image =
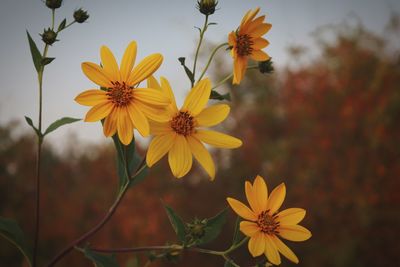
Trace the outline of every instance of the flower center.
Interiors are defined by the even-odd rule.
[[[121,82],[112,82],[113,86],[113,87],[108,90],[107,94],[109,98],[113,103],[115,105],[119,107],[128,105],[132,99],[133,97],[133,93],[131,88],[125,84],[125,82],[119,83]]]
[[[237,37],[236,44],[237,54],[240,56],[246,56],[250,55],[253,50],[253,48],[252,47],[254,43],[251,38],[248,34],[241,34],[243,35],[238,34]]]
[[[186,111],[185,112],[181,111],[172,119],[171,124],[171,128],[177,133],[181,135],[187,136],[192,134],[194,131],[195,121],[193,117]]]
[[[279,222],[276,221],[277,216],[275,215],[273,215],[273,216],[269,214],[269,210],[261,212],[258,216],[257,223],[257,224],[260,228],[262,232],[270,235],[273,234],[277,234],[278,232]]]

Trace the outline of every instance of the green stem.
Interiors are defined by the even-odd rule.
[[[247,241],[249,240],[249,237],[246,237],[244,238],[239,242],[234,245],[233,245],[228,249],[223,252],[224,255],[226,255],[230,253],[240,247]]]
[[[229,80],[233,77],[233,73],[232,73],[228,75],[220,81],[215,85],[212,88],[212,90],[217,88]],[[259,67],[256,65],[251,65],[253,66],[248,66],[247,69],[255,69]]]
[[[68,24],[62,29],[56,32],[57,34],[62,31],[66,29],[75,23],[77,22],[75,21],[73,21]]]
[[[204,25],[201,31],[200,32],[200,37],[198,45],[196,50],[194,62],[193,69],[192,74],[193,72],[193,80],[195,80],[196,66],[200,49],[204,35],[204,34],[208,27],[208,15],[206,15]],[[194,85],[194,81],[192,82],[191,80],[191,87],[195,86]]]
[[[201,80],[205,74],[208,68],[211,63],[214,56],[219,49],[223,47],[228,45],[228,43],[224,43],[222,44],[221,44],[215,48],[214,49],[211,54],[206,65],[201,74],[198,80],[197,81],[197,82]]]

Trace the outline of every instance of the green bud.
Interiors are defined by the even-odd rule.
[[[62,4],[62,0],[46,0],[45,4],[46,4],[47,7],[51,9],[55,9],[60,8]]]
[[[260,72],[263,73],[267,73],[269,74],[273,72],[274,70],[273,63],[271,59],[272,58],[268,59],[269,60],[259,62],[258,67]]]
[[[51,45],[55,42],[59,40],[55,39],[57,38],[57,33],[52,30],[53,29],[48,28],[47,31],[45,28],[43,34],[39,35],[42,37],[43,42],[47,44],[47,45]]]
[[[201,239],[204,235],[205,233],[205,229],[207,222],[206,220],[200,220],[196,218],[192,223],[188,223],[187,226],[188,232],[188,236],[191,242],[196,242]]]
[[[208,16],[209,15],[213,14],[215,11],[216,7],[218,3],[218,1],[214,0],[199,0],[197,3],[197,7],[199,11],[203,14]]]
[[[76,10],[73,15],[74,18],[76,22],[81,23],[85,22],[89,17],[89,14],[81,8],[77,10]]]

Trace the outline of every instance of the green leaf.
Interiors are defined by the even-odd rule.
[[[41,135],[41,134],[38,129],[34,126],[32,119],[26,116],[25,115],[25,119],[29,126],[31,126],[35,132],[38,137],[42,136]]]
[[[37,47],[35,43],[31,37],[28,31],[27,32],[27,33],[30,49],[34,65],[37,72],[39,72],[41,68],[42,64],[41,65],[42,57],[42,56]]]
[[[181,218],[178,216],[172,208],[164,204],[164,207],[165,209],[171,224],[174,230],[177,235],[178,239],[183,243],[185,242],[185,238],[186,234],[185,225]]]
[[[182,57],[178,58],[178,59],[183,67],[184,67],[185,72],[192,84],[194,83],[194,76],[192,72],[185,64],[185,58],[183,57]]]
[[[107,255],[94,252],[87,248],[85,248],[84,251],[83,250],[85,256],[94,263],[95,267],[119,267],[119,265],[117,261],[116,260],[115,255]]]
[[[232,245],[236,245],[238,243],[245,237],[241,231],[240,230],[240,224],[241,220],[240,217],[237,217],[235,224],[234,232],[233,236]]]
[[[13,220],[2,217],[0,217],[0,235],[11,242],[12,243],[20,250],[27,260],[30,266],[32,266],[32,254],[31,249],[27,244],[24,235],[22,231],[16,222]]]
[[[214,90],[211,91],[210,99],[218,100],[222,101],[224,100],[231,101],[231,97],[229,93],[227,93],[222,95],[216,91]]]
[[[44,136],[55,130],[60,127],[64,125],[72,123],[78,121],[82,120],[80,119],[68,117],[64,117],[58,120],[57,120],[50,125],[46,130],[43,135]]]
[[[46,58],[42,58],[41,63],[43,66],[50,64],[55,58],[51,58],[47,57]]]
[[[60,24],[57,31],[58,32],[62,31],[64,29],[66,25],[66,19],[64,19]]]
[[[224,210],[223,210],[215,216],[207,220],[207,222],[204,229],[205,232],[203,236],[199,241],[197,244],[199,245],[208,243],[215,239],[220,233],[222,229],[222,228],[226,221],[226,217],[228,210],[226,207]]]

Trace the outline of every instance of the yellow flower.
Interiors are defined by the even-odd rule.
[[[155,122],[151,122],[151,134],[155,136],[149,146],[146,159],[148,167],[152,166],[168,153],[168,161],[173,175],[178,178],[182,177],[188,173],[192,166],[192,155],[202,166],[213,180],[215,176],[215,167],[210,154],[202,142],[216,147],[225,148],[236,148],[242,145],[241,140],[219,132],[197,128],[200,127],[207,127],[216,125],[223,121],[228,116],[230,109],[228,105],[224,104],[219,104],[208,107],[206,105],[209,99],[211,91],[211,83],[208,79],[204,79],[198,82],[192,89],[186,98],[181,109],[178,110],[172,90],[167,79],[161,77],[161,86],[153,77],[148,80],[148,84],[153,87],[157,87],[167,95],[172,102],[167,109],[169,120],[163,123]]]
[[[299,261],[296,255],[278,238],[280,237],[292,241],[305,241],[311,237],[310,231],[298,224],[305,216],[306,212],[304,209],[296,208],[291,208],[278,212],[284,200],[286,193],[286,189],[283,183],[274,189],[268,198],[267,186],[264,180],[261,176],[257,176],[253,184],[248,181],[245,184],[245,192],[250,208],[241,202],[232,198],[226,198],[232,209],[241,217],[248,221],[240,222],[240,229],[246,236],[250,237],[248,244],[248,248],[253,257],[257,257],[264,253],[270,262],[278,266],[281,262],[279,252],[294,263],[298,263]]]
[[[268,46],[269,42],[261,37],[269,31],[272,25],[268,23],[264,23],[265,15],[255,18],[260,9],[261,8],[256,8],[254,11],[250,10],[244,16],[239,27],[235,32],[233,31],[229,34],[228,41],[231,48],[231,55],[234,59],[233,78],[233,84],[239,84],[244,76],[247,66],[248,57],[256,61],[264,61],[270,58],[265,52],[261,51],[262,48]]]
[[[147,117],[160,121],[165,121],[160,114],[163,107],[170,103],[169,99],[156,89],[152,88],[137,88],[138,84],[150,76],[161,66],[163,58],[161,54],[153,54],[144,58],[134,69],[137,47],[136,42],[132,41],[126,49],[119,67],[112,53],[108,47],[102,46],[100,52],[102,66],[89,62],[82,63],[82,70],[87,77],[103,89],[90,89],[78,95],[75,99],[79,104],[92,107],[88,112],[85,118],[86,122],[94,122],[105,118],[103,127],[104,135],[108,137],[114,135],[117,131],[120,141],[127,146],[133,139],[133,129],[136,128],[142,136],[149,136],[149,125]]]

